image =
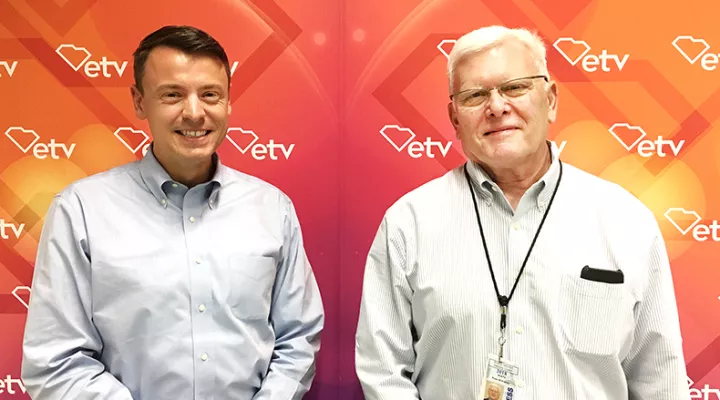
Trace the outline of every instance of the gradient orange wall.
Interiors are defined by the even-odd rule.
[[[626,187],[653,210],[668,242],[681,322],[690,384],[695,398],[715,399],[708,389],[720,387],[720,215],[720,30],[717,19],[720,4],[711,0],[689,0],[660,6],[658,2],[610,0],[438,0],[434,1],[314,0],[190,1],[0,0],[0,170],[0,398],[26,399],[19,382],[22,334],[37,242],[52,195],[74,180],[139,158],[151,138],[146,126],[134,117],[128,87],[132,80],[132,51],[143,36],[164,24],[192,24],[208,31],[225,46],[233,64],[231,132],[219,151],[226,164],[266,179],[286,191],[297,204],[310,259],[317,274],[326,307],[327,322],[315,385],[309,399],[362,399],[353,367],[354,338],[365,256],[385,209],[402,194],[460,164],[465,160],[447,117],[446,55],[460,34],[489,23],[535,28],[547,41],[550,75],[559,82],[559,117],[549,134],[562,148],[562,160]]]

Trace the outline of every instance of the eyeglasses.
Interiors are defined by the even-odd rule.
[[[547,82],[549,82],[548,76],[540,75],[526,77],[516,78],[505,82],[495,87],[489,88],[472,88],[461,91],[450,96],[451,101],[456,101],[459,106],[464,107],[475,107],[480,106],[486,103],[490,97],[492,90],[497,89],[500,95],[507,100],[520,97],[526,94],[534,88],[534,79],[542,78]]]

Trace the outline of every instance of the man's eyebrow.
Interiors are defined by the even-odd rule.
[[[164,83],[166,84],[161,84],[156,87],[156,89],[160,90],[165,89],[183,89],[182,85],[171,83]]]
[[[165,83],[157,86],[156,89],[186,89],[186,87],[182,85],[175,83]],[[220,89],[224,88],[220,84],[216,83],[210,83],[212,84],[207,84],[200,86],[199,90],[216,89]]]
[[[201,90],[211,89],[215,89],[222,90],[223,88],[223,86],[219,84],[215,83],[211,83],[213,84],[207,84],[200,87]]]

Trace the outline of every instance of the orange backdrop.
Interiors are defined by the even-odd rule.
[[[681,3],[615,0],[290,0],[220,0],[194,1],[2,0],[0,8],[0,318],[0,398],[26,399],[20,377],[21,342],[38,238],[52,195],[74,180],[141,157],[152,139],[146,126],[134,117],[128,87],[132,80],[131,52],[143,36],[164,24],[192,24],[208,31],[226,47],[233,67],[233,111],[228,139],[218,150],[225,163],[276,184],[294,199],[325,302],[327,321],[317,378],[309,399],[362,399],[353,366],[354,337],[365,257],[384,210],[402,194],[465,161],[446,114],[447,86],[445,79],[446,57],[458,35],[483,25],[525,26],[537,30],[546,40],[550,73],[559,83],[559,116],[549,135],[562,147],[562,160],[626,187],[654,212],[668,243],[682,328],[692,398],[720,399],[720,338],[720,226],[720,130],[720,29],[716,20],[720,6],[715,0],[686,0]]]

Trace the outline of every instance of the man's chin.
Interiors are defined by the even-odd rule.
[[[206,148],[201,148],[187,149],[181,152],[181,156],[189,161],[201,162],[206,160],[212,157],[213,153],[215,152],[213,147],[204,147]]]
[[[487,165],[494,168],[511,168],[522,164],[527,158],[527,154],[517,149],[507,148],[500,148],[479,154],[474,158],[481,164]]]

